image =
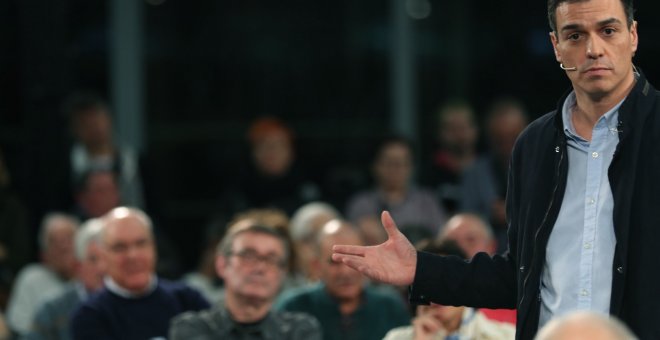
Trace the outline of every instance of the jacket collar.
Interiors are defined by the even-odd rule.
[[[619,109],[619,122],[618,127],[621,139],[625,138],[635,126],[641,124],[650,110],[634,110],[634,107],[640,97],[646,97],[655,91],[639,68],[636,68],[639,75],[634,86],[622,104]],[[563,104],[569,95],[573,90],[573,88],[569,88],[562,96],[558,102],[555,114],[555,126],[558,131],[562,132],[560,135],[563,135],[563,127],[562,110]]]

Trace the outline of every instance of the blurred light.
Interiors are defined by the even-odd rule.
[[[167,0],[144,0],[150,5],[156,6],[161,5]]]
[[[424,19],[428,17],[431,13],[432,8],[431,3],[427,0],[406,0],[406,10],[409,16],[414,19]]]

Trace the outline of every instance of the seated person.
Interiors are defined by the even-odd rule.
[[[450,339],[492,340],[497,339],[506,340],[515,338],[515,327],[510,324],[493,321],[486,318],[480,311],[467,307],[446,306],[435,304],[417,306],[416,315],[411,326],[400,327],[392,330],[386,335],[385,340]],[[451,255],[465,258],[464,254],[454,241],[449,240],[444,242],[423,242],[418,246],[418,250],[443,255]]]
[[[220,244],[215,262],[217,274],[224,280],[225,286],[223,302],[216,304],[213,308],[199,312],[190,312],[182,314],[172,321],[169,336],[171,340],[184,339],[299,339],[310,340],[321,339],[321,331],[317,320],[305,314],[299,313],[271,311],[271,307],[285,278],[289,253],[286,238],[272,228],[253,224],[246,224],[244,220],[232,226]]]
[[[28,265],[20,271],[14,285],[7,308],[7,322],[10,329],[21,336],[26,334],[30,329],[31,324],[37,310],[45,300],[61,293],[65,289],[67,282],[75,275],[74,238],[79,222],[72,216],[59,213],[51,213],[44,217],[39,233],[39,244],[42,262]]]
[[[344,221],[335,219],[326,223],[318,235],[316,248],[319,253],[316,263],[320,277],[321,283],[308,287],[300,288],[285,292],[277,304],[278,309],[290,311],[305,312],[317,318],[322,325],[323,339],[329,340],[336,339],[382,339],[386,332],[393,328],[409,323],[410,316],[401,298],[395,294],[386,294],[380,289],[366,285],[366,280],[362,274],[340,263],[334,262],[331,258],[333,244],[346,244],[363,245],[362,237],[353,226]]]
[[[37,311],[29,333],[25,339],[49,339],[53,340],[58,339],[64,340],[71,339],[69,327],[70,317],[81,302],[85,300],[89,295],[103,287],[103,272],[99,263],[100,251],[98,243],[102,225],[101,219],[90,219],[84,223],[75,235],[75,247],[76,265],[75,278],[62,293],[51,299],[45,301]]]
[[[101,260],[106,273],[104,280],[104,288],[84,302],[74,313],[71,324],[71,331],[74,339],[149,339],[167,336],[170,320],[175,316],[187,311],[209,308],[208,302],[196,291],[182,284],[158,278],[155,273],[156,257],[153,229],[150,218],[143,212],[135,208],[118,207],[112,210],[102,218],[104,223],[101,234]]]
[[[585,339],[614,340],[637,340],[628,327],[616,318],[609,315],[603,315],[588,311],[577,311],[551,320],[539,331],[534,340],[562,340]]]

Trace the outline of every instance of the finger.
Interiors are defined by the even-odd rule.
[[[364,256],[366,249],[367,248],[363,246],[347,245],[334,245],[332,249],[335,254],[344,254],[351,255]]]
[[[381,215],[381,221],[386,232],[389,238],[395,237],[396,236],[400,233],[396,224],[388,211],[383,211]]]
[[[365,262],[365,258],[363,257],[352,255],[333,254],[332,259],[337,262],[341,262],[350,267],[358,271],[363,272],[367,271],[368,267]]]

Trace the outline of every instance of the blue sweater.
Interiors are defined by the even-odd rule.
[[[198,311],[209,307],[208,302],[196,291],[182,284],[159,279],[156,289],[150,294],[143,297],[130,299],[119,296],[105,288],[100,292],[91,297],[76,310],[72,319],[71,329],[74,339],[149,339],[158,337],[167,338],[169,323],[174,316],[187,311]]]

